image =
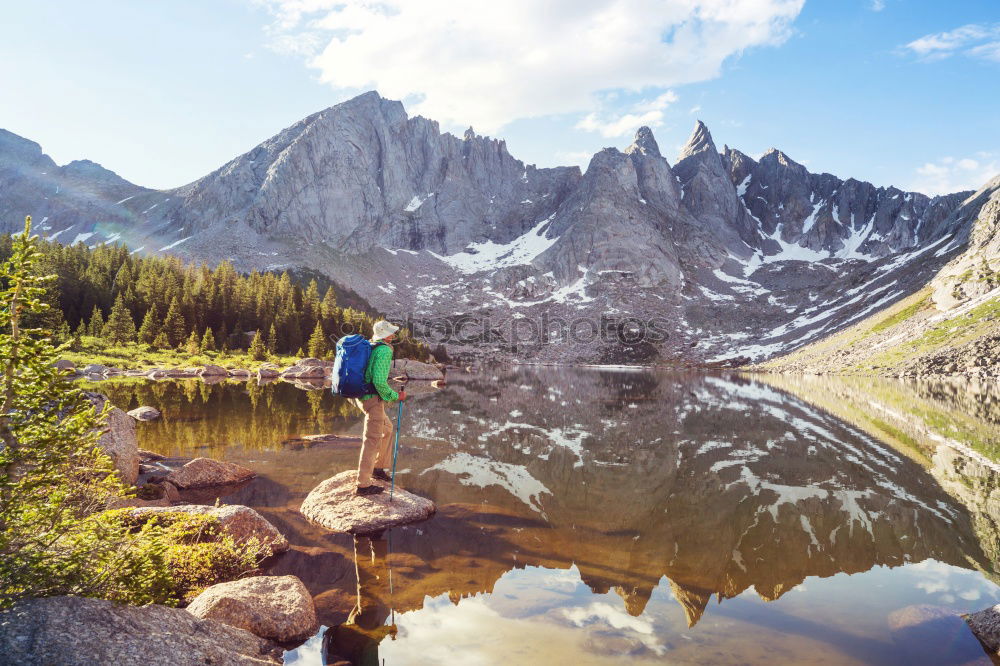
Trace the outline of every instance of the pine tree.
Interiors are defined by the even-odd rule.
[[[136,336],[136,331],[134,322],[121,294],[119,294],[115,301],[114,305],[107,321],[102,330],[102,337],[115,344],[121,344],[134,341]]]
[[[146,312],[138,332],[138,338],[141,343],[150,344],[154,341],[159,331],[157,330],[159,317],[158,310],[154,303]]]
[[[88,334],[93,337],[100,337],[104,326],[104,320],[100,309],[95,305],[92,312],[88,327]]]
[[[337,302],[336,295],[332,287],[328,287],[324,295],[321,305],[321,314],[326,320],[335,317],[337,309]]]
[[[82,338],[82,336],[87,335],[88,331],[86,323],[83,319],[80,319],[77,327],[74,332],[74,338]]]
[[[273,354],[277,352],[277,333],[276,328],[273,321],[270,326],[267,338],[267,348],[270,353]]]
[[[161,331],[156,337],[152,343],[151,343],[154,348],[160,350],[165,349],[171,347],[170,342],[165,332]]]
[[[267,350],[259,330],[256,331],[249,348],[248,354],[251,359],[255,361],[262,361],[267,359],[268,355]]]
[[[122,547],[126,534],[120,530],[101,533],[86,515],[125,490],[114,473],[112,462],[96,443],[104,413],[96,414],[85,394],[66,380],[53,365],[60,351],[40,329],[25,325],[32,316],[47,312],[46,289],[52,278],[39,276],[38,238],[31,236],[30,217],[26,218],[24,233],[16,235],[9,259],[0,264],[0,443],[0,577],[0,606],[6,607],[20,597],[72,594],[100,596],[104,579],[121,575],[122,570],[140,571],[141,562]]]
[[[162,331],[165,333],[171,347],[176,347],[180,345],[184,342],[186,329],[184,317],[181,313],[180,306],[176,295],[171,301],[165,318],[163,322]]]
[[[192,331],[189,336],[186,342],[185,349],[186,352],[191,355],[197,355],[201,351],[198,337],[195,331]]]
[[[204,334],[201,341],[201,350],[207,352],[215,351],[215,340],[211,327],[206,327]]]
[[[321,325],[318,321],[308,341],[309,356],[317,358],[322,358],[327,354],[329,350],[326,337]]]
[[[295,357],[300,359],[305,357],[304,351],[303,351],[302,347],[299,347],[295,353]]]

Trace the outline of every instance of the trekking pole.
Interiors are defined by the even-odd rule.
[[[393,459],[391,481],[390,498],[390,502],[392,501],[394,492],[394,482],[396,470],[396,466],[398,455],[399,436],[403,407],[403,400],[398,400],[398,409],[395,432],[395,440],[393,454]]]

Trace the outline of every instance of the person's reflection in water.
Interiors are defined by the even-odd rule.
[[[386,625],[385,621],[391,614],[391,576],[388,560],[390,541],[381,535],[371,536],[354,536],[354,551],[357,580],[357,602],[346,623],[328,628],[323,637],[323,663],[332,666],[337,664],[366,665],[379,665],[378,646],[387,634],[395,638],[397,629],[394,623]]]

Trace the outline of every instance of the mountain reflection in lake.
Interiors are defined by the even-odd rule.
[[[221,501],[254,506],[288,536],[294,548],[273,563],[270,573],[298,575],[313,592],[324,630],[286,657],[287,663],[320,664],[336,655],[356,663],[419,664],[679,663],[990,663],[960,619],[932,619],[927,605],[969,613],[1000,601],[980,515],[943,489],[938,474],[904,447],[890,446],[868,431],[766,383],[740,377],[587,369],[524,368],[450,377],[447,388],[413,395],[404,415],[397,482],[439,504],[433,519],[371,539],[331,534],[308,523],[295,511],[309,490],[325,478],[356,465],[357,441],[310,445],[296,436],[315,433],[360,434],[360,416],[326,391],[306,392],[289,385],[105,382],[100,387],[125,409],[148,403],[164,411],[162,420],[139,424],[140,446],[162,453],[219,457],[254,468],[261,477]]]

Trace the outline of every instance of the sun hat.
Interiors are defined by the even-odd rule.
[[[399,330],[399,327],[385,320],[378,320],[373,327],[373,333],[372,340],[381,340],[395,333]]]

